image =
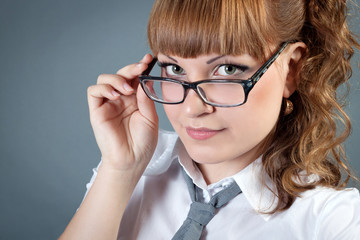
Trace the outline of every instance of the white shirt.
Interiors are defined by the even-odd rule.
[[[351,240],[360,239],[360,198],[358,189],[348,189],[340,191],[321,187],[304,192],[301,197],[296,199],[292,206],[286,211],[270,215],[260,212],[269,211],[275,207],[277,200],[274,194],[267,188],[263,186],[261,176],[265,176],[260,158],[233,176],[207,186],[199,170],[187,154],[178,136],[174,133],[161,130],[157,147],[153,157],[136,187],[125,212],[120,226],[118,239],[131,240],[170,240],[186,218],[191,202],[186,184],[181,170],[182,166],[198,187],[202,189],[203,201],[207,202],[212,195],[228,186],[231,182],[235,181],[243,192],[220,209],[204,229],[201,239],[214,240],[224,239],[261,240],[303,239],[308,240]],[[94,169],[93,177],[86,187],[88,192],[96,176],[98,169]],[[269,179],[264,179],[269,188],[273,186]],[[312,181],[311,177],[302,179],[304,181]]]

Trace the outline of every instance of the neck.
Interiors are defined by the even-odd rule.
[[[199,164],[201,163],[196,163],[198,167],[201,172],[206,183],[208,185],[215,183],[227,177],[233,176],[234,175],[242,170],[257,159],[260,155],[257,151],[250,151],[242,156],[241,159],[239,158],[228,160],[225,162],[216,163],[210,164],[205,163]]]

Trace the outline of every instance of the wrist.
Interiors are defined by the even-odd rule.
[[[140,164],[133,164],[131,167],[129,166],[125,168],[123,167],[115,166],[105,159],[103,158],[98,170],[97,177],[106,178],[110,185],[114,184],[118,186],[121,185],[121,188],[130,190],[135,187],[146,167],[146,166],[147,165],[143,166]]]

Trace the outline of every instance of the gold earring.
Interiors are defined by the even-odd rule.
[[[291,114],[293,110],[293,106],[294,107],[292,102],[290,100],[286,99],[285,100],[285,104],[286,104],[284,112],[284,116]]]

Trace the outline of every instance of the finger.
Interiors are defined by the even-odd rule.
[[[145,54],[145,55],[139,62],[139,63],[143,63],[148,64],[152,61],[153,58],[151,54]]]
[[[94,85],[89,87],[87,91],[88,93],[88,102],[90,110],[96,109],[97,108],[103,104],[106,99],[110,100],[114,100],[119,99],[120,95],[111,85],[105,84],[97,84],[99,85]]]
[[[138,77],[143,71],[145,71],[148,66],[148,64],[152,61],[153,57],[149,54],[146,54],[139,62],[134,64],[128,65],[121,69],[117,71],[117,74],[128,80],[131,80]]]
[[[141,114],[147,119],[154,124],[158,125],[158,116],[156,112],[155,103],[150,99],[147,96],[144,92],[140,84],[139,83],[137,90],[137,94],[136,94],[138,106],[138,108]]]
[[[98,84],[106,84],[111,86],[120,93],[124,95],[129,95],[133,93],[134,91],[133,87],[128,83],[126,79],[122,78],[120,75],[112,74],[100,74],[97,81]]]

